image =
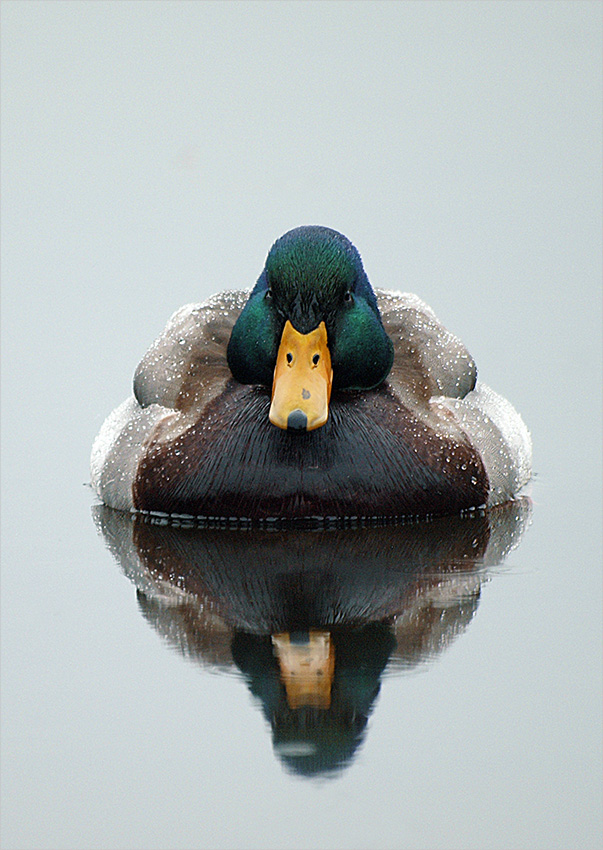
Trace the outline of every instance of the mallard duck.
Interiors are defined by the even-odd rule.
[[[531,440],[525,424],[510,403],[476,380],[476,365],[463,344],[442,326],[430,308],[414,295],[372,288],[357,250],[345,236],[327,227],[309,226],[291,230],[273,244],[259,279],[252,291],[227,291],[178,310],[135,370],[133,394],[107,418],[94,444],[91,457],[92,484],[104,504],[122,510],[249,521],[285,518],[371,518],[444,515],[490,506],[511,499],[531,477]]]

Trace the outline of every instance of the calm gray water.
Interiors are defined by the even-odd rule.
[[[535,848],[595,848],[601,837],[601,5],[596,3],[7,3],[2,8],[3,571],[2,576],[2,845],[6,850],[228,848]],[[128,394],[135,365],[174,309],[220,289],[252,285],[274,238],[303,222],[338,228],[357,244],[373,284],[417,292],[470,348],[483,380],[513,401],[533,432],[535,477],[529,496],[494,516],[391,528],[252,533],[226,529],[173,528],[137,522],[99,507],[87,485],[89,448],[105,416]],[[289,673],[311,653],[312,662],[333,677],[330,689],[295,690]],[[295,634],[309,618],[329,625],[310,634]]]

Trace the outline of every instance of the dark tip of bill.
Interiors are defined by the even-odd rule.
[[[293,430],[306,430],[307,426],[307,417],[305,413],[298,409],[296,409],[289,414],[287,421],[287,428]]]

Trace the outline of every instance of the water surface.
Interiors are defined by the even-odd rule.
[[[2,844],[7,850],[352,848],[592,850],[601,836],[601,31],[599,3],[316,3],[33,3],[2,4],[2,138]],[[155,526],[104,512],[89,489],[89,448],[105,416],[129,394],[136,365],[173,310],[223,289],[252,286],[275,237],[305,222],[335,227],[356,243],[373,285],[416,292],[469,348],[483,380],[515,404],[533,433],[535,478],[529,496],[504,513],[397,527],[259,531]]]

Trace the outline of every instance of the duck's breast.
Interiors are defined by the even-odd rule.
[[[328,424],[309,433],[284,431],[268,423],[269,391],[236,383],[233,379],[192,426],[173,437],[157,429],[138,465],[133,486],[133,502],[136,509],[203,516],[262,518],[302,516],[390,516],[444,514],[487,503],[488,481],[480,456],[456,429],[438,432],[402,405],[387,386],[367,394],[333,394]]]

